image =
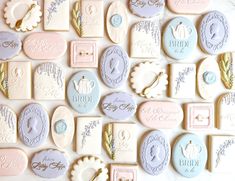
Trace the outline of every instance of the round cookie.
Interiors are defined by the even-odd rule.
[[[166,27],[163,34],[163,46],[165,51],[168,56],[174,59],[179,60],[185,59],[189,57],[192,53],[196,47],[197,43],[197,32],[195,27],[193,23],[188,19],[184,17],[176,17],[169,22]]]

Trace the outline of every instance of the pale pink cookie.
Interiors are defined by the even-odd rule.
[[[111,164],[110,169],[110,181],[137,181],[137,172],[138,166],[136,165],[117,164]]]
[[[187,103],[189,104],[185,104],[185,125],[185,129],[190,130],[201,130],[212,129],[214,126],[214,104],[212,103]]]
[[[72,41],[70,45],[70,66],[75,68],[76,67],[82,68],[85,67],[94,67],[94,68],[98,67],[98,52],[97,45],[96,41],[88,40],[84,41]]]

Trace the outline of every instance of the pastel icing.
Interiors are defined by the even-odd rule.
[[[128,94],[124,92],[115,92],[104,97],[104,98],[101,103],[101,106],[102,110],[105,114],[107,116],[115,120],[124,120],[129,118],[135,114],[137,107],[136,102],[133,97],[133,96]]]
[[[121,179],[128,180],[137,181],[137,175],[138,169],[138,165],[132,164],[111,164],[110,167],[110,181],[118,181],[123,180]]]
[[[4,31],[0,31],[0,60],[7,60],[12,58],[19,54],[22,48],[22,44],[20,39],[15,33]]]
[[[58,120],[55,124],[55,131],[57,134],[61,134],[65,133],[67,129],[67,125],[65,120],[61,119],[62,120]]]
[[[96,78],[95,74],[89,71],[80,71],[75,74],[70,80],[67,86],[67,94],[68,100],[70,104],[73,109],[80,113],[87,113],[92,111],[97,105],[100,99],[100,89],[97,77]]]
[[[47,113],[45,109],[39,104],[35,103],[30,103],[32,104],[27,105],[20,114],[19,119],[18,126],[18,130],[21,141],[27,146],[30,147],[37,147],[43,144],[46,140],[48,136],[49,130],[49,118]]]
[[[188,19],[184,17],[179,17],[172,19],[167,25],[164,31],[163,36],[163,43],[164,49],[168,56],[169,56],[174,59],[179,60],[185,59],[189,57],[192,53],[196,47],[197,43],[197,31],[193,23]]]
[[[140,160],[142,168],[149,174],[155,176],[160,174],[167,168],[170,161],[170,158],[171,150],[169,142],[165,135],[160,131],[156,130],[157,131],[153,131],[146,135],[141,144],[140,149]]]
[[[113,88],[117,88],[123,85],[126,81],[128,77],[130,66],[129,59],[127,53],[119,46],[115,45],[107,48],[102,55],[100,62],[100,69],[101,77],[103,81],[108,87]]]
[[[35,154],[32,159],[30,164],[33,172],[38,176],[44,178],[56,178],[66,174],[67,171],[69,166],[69,163],[64,153],[60,151],[53,149],[49,149],[51,150],[43,150]]]
[[[172,163],[177,172],[181,175],[185,177],[190,178],[198,176],[205,168],[205,167],[207,160],[207,149],[205,145],[202,141],[197,135],[188,133],[188,134],[181,135],[176,141],[173,147],[172,154]]]
[[[230,34],[229,29],[229,25],[226,16],[222,13],[218,11],[212,11],[208,13],[202,18],[202,19],[200,23],[199,30],[199,40],[200,46],[202,50],[209,54],[215,55],[222,52],[226,46],[227,43],[229,39]]]

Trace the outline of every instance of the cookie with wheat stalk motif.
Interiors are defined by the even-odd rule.
[[[0,64],[0,90],[6,97],[7,95],[7,63],[4,63]]]
[[[111,159],[115,160],[115,153],[114,140],[113,135],[112,124],[107,124],[105,128],[104,135],[104,147],[107,153]]]

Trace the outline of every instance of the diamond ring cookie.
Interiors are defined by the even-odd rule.
[[[153,98],[162,95],[162,92],[165,90],[168,83],[167,78],[168,77],[166,73],[165,74],[165,69],[163,69],[158,65],[154,63],[150,62],[143,62],[145,63],[141,63],[134,67],[133,71],[131,74],[131,78],[130,80],[132,89],[139,95],[142,97],[149,98]]]
[[[17,31],[21,31],[25,32],[26,31],[30,31],[34,29],[38,24],[42,15],[41,9],[37,1],[33,0],[12,0],[8,1],[4,10],[4,18],[6,19],[6,23],[10,26],[10,28],[14,29]]]

